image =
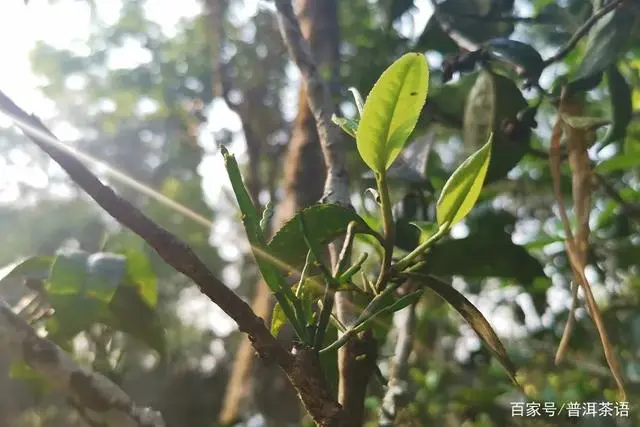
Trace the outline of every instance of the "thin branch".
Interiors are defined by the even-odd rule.
[[[9,116],[28,137],[64,169],[74,182],[120,223],[144,239],[166,263],[192,280],[200,289],[207,296],[237,323],[240,331],[248,334],[253,346],[262,358],[272,360],[286,372],[289,379],[298,392],[307,410],[316,422],[323,426],[333,425],[341,416],[341,406],[334,401],[322,376],[318,356],[302,349],[294,355],[288,351],[270,333],[263,320],[252,311],[251,307],[216,277],[212,273],[188,245],[146,216],[129,202],[116,194],[111,188],[106,186],[78,160],[56,146],[57,139],[42,123],[36,116],[30,115],[21,109],[0,90],[0,111]]]
[[[543,65],[546,67],[551,64],[562,59],[572,51],[580,41],[600,19],[623,4],[624,0],[614,0],[598,9],[573,35],[569,41],[555,54],[544,61]]]
[[[331,117],[334,112],[334,106],[328,85],[321,77],[307,41],[303,37],[299,23],[294,11],[290,0],[276,0],[277,15],[281,32],[290,55],[301,72],[304,86],[308,95],[309,105],[314,116],[327,170],[327,175],[323,200],[328,203],[334,203],[346,206],[350,206],[348,175],[346,165],[346,155],[344,147],[340,145],[342,140],[339,130],[331,121]]]
[[[63,350],[54,343],[41,337],[2,300],[0,298],[0,342],[3,348],[11,352],[15,359],[23,361],[34,370],[50,381],[53,386],[62,390],[83,409],[82,415],[95,424],[129,427],[164,427],[165,423],[160,412],[136,405],[125,392],[104,376],[85,367],[80,366]]]

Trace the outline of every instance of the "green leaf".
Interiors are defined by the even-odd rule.
[[[424,30],[417,40],[412,49],[416,51],[425,51],[434,50],[443,55],[453,54],[457,54],[459,50],[458,46],[454,40],[443,30],[438,21],[436,14],[432,14]]]
[[[346,118],[335,116],[337,115],[333,114],[332,119],[333,123],[337,125],[346,133],[355,139],[357,137],[358,121]]]
[[[97,298],[105,302],[109,302],[113,296],[118,286],[125,276],[126,270],[126,257],[118,254],[106,253],[96,253],[89,255],[86,261],[87,281],[85,289],[86,294],[91,297]]]
[[[46,289],[50,294],[65,295],[70,295],[84,293],[87,273],[86,264],[89,254],[83,251],[68,251],[70,252],[61,253],[57,255],[53,263]]]
[[[350,87],[349,90],[352,94],[358,111],[358,117],[359,119],[362,115],[364,108],[364,102],[360,93],[357,88],[353,87]]]
[[[624,140],[628,126],[631,122],[633,113],[632,98],[632,92],[630,87],[624,76],[620,72],[617,67],[611,66],[606,70],[607,81],[609,89],[612,114],[612,120],[613,124],[603,141],[603,146],[612,142]]]
[[[623,154],[612,157],[601,162],[594,168],[597,173],[606,174],[617,171],[631,169],[631,168],[640,167],[640,156],[636,153],[629,154]]]
[[[602,74],[609,66],[613,65],[621,54],[626,51],[637,15],[632,9],[631,4],[623,3],[620,7],[602,17],[592,28],[585,50],[585,55],[576,73],[574,80],[569,83],[570,89],[578,91],[584,91],[592,89],[599,84]]]
[[[475,72],[462,75],[460,79],[454,83],[450,83],[443,85],[439,85],[431,89],[427,103],[428,106],[433,106],[435,111],[433,112],[435,120],[449,126],[457,128],[462,128],[464,120],[465,108],[469,94],[478,77],[479,72]]]
[[[418,53],[409,53],[402,56],[383,72],[366,99],[356,138],[358,150],[365,163],[375,172],[382,173],[391,165],[400,152],[415,127],[426,99],[428,87],[429,73],[428,66],[425,55]]]
[[[514,40],[503,38],[490,39],[485,45],[485,50],[494,58],[503,61],[508,62],[518,67],[520,73],[530,79],[537,81],[543,69],[544,65],[542,58],[538,51],[528,44]]]
[[[270,329],[271,333],[274,337],[277,337],[280,331],[285,325],[287,322],[287,318],[282,310],[281,306],[276,301],[273,311],[271,321],[271,325]]]
[[[521,92],[512,80],[502,75],[485,70],[482,70],[476,79],[470,91],[466,102],[463,127],[463,137],[466,153],[469,154],[481,148],[493,133],[492,160],[488,170],[485,185],[504,178],[524,156],[528,150],[531,133],[530,129],[525,127],[517,131],[506,132],[510,128],[506,124],[515,125],[518,121],[518,113],[526,109],[528,105]]]
[[[566,124],[575,129],[586,130],[595,130],[603,126],[609,125],[612,123],[607,119],[598,117],[578,116],[569,116],[565,114],[561,114],[561,118]]]
[[[461,34],[467,39],[479,43],[497,37],[505,37],[512,33],[514,29],[514,22],[486,19],[478,19],[478,17],[513,15],[513,2],[505,1],[481,0],[448,0],[437,3],[437,17],[439,21],[445,24],[449,31],[454,31]]]
[[[300,216],[303,214],[310,241],[316,245],[326,245],[347,231],[348,224],[353,220],[359,224],[355,231],[359,233],[372,234],[373,232],[367,225],[365,221],[352,210],[335,204],[317,204],[300,211],[282,227],[273,237],[267,247],[270,254],[277,259],[283,269],[290,267],[298,268],[304,264],[308,249],[301,233]]]
[[[487,346],[493,355],[502,365],[506,369],[509,376],[514,383],[518,385],[515,366],[509,357],[503,345],[490,324],[478,309],[463,295],[452,286],[433,277],[424,275],[414,274],[413,276],[423,285],[430,288],[455,309],[474,330]]]
[[[161,357],[166,356],[166,345],[165,330],[157,310],[155,310],[143,299],[136,286],[124,283],[120,285],[108,305],[108,311],[101,316],[101,322],[130,335],[136,339],[146,344],[151,348],[157,351]]]
[[[524,248],[512,242],[509,234],[503,232],[489,236],[481,233],[471,234],[465,238],[442,241],[433,246],[426,259],[425,271],[438,276],[461,276],[473,278],[499,277],[516,279],[520,284],[527,285],[532,283],[537,277],[546,277],[544,272],[543,265]]]
[[[107,315],[108,311],[108,307],[107,303],[99,299],[94,298],[82,293],[57,293],[55,294],[49,294],[47,298],[49,302],[54,310],[54,314],[52,318],[47,319],[46,327],[55,342],[67,341],[75,337],[79,332],[87,330],[94,324],[102,321]]]
[[[480,194],[489,165],[491,159],[492,137],[488,142],[479,150],[468,158],[459,166],[446,183],[437,202],[436,211],[437,222],[442,227],[446,222],[450,228],[465,217],[471,210],[475,204]]]
[[[127,281],[135,286],[140,297],[148,306],[152,308],[156,306],[158,297],[157,282],[157,278],[149,259],[144,252],[132,249],[125,249],[117,252],[126,257],[126,277]]]
[[[242,214],[242,221],[244,225],[251,248],[262,275],[269,288],[275,293],[281,291],[286,286],[282,277],[274,267],[270,261],[266,260],[262,251],[265,246],[265,238],[260,225],[260,221],[256,209],[246,188],[242,179],[239,168],[234,156],[228,152],[226,148],[222,145],[221,150],[223,155],[226,168],[240,209]]]
[[[397,300],[389,307],[387,309],[389,312],[394,313],[401,310],[410,305],[418,301],[423,294],[423,290],[418,290],[403,296]]]
[[[0,287],[5,283],[9,282],[13,279],[23,277],[46,277],[54,259],[53,257],[45,256],[36,256],[32,257],[26,258],[14,263],[10,268],[5,266],[4,275],[0,280]]]
[[[52,266],[46,289],[51,295],[67,295],[80,294],[99,299],[105,302],[109,302],[118,286],[125,276],[126,268],[126,258],[118,254],[100,252],[92,254],[82,251],[71,251],[58,254]]]

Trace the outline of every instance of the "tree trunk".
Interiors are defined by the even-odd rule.
[[[274,219],[274,229],[278,229],[301,208],[317,202],[321,198],[326,171],[318,139],[315,121],[309,107],[306,93],[301,87],[298,100],[299,109],[295,120],[287,153],[284,162],[284,197],[277,207]],[[244,338],[235,360],[220,419],[224,423],[238,419],[249,395],[248,386],[252,372],[256,371],[256,400],[261,410],[275,413],[264,413],[268,416],[275,416],[281,421],[298,422],[299,416],[297,397],[294,404],[296,409],[294,413],[285,414],[289,396],[295,397],[295,393],[280,370],[274,366],[253,366],[254,352],[248,340]],[[300,21],[303,34],[309,42],[321,69],[328,70],[334,79],[337,75],[338,56],[338,26],[335,0],[299,0],[295,4]],[[265,283],[261,282],[251,305],[257,315],[266,319],[270,319],[273,303],[270,292]]]

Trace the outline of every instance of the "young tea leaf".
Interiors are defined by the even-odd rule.
[[[448,222],[450,227],[464,218],[471,210],[475,204],[480,194],[489,165],[491,158],[491,153],[492,137],[490,137],[488,142],[479,150],[464,161],[454,172],[446,183],[438,200],[436,210],[437,223],[441,226]]]
[[[327,244],[342,234],[346,233],[349,223],[354,220],[359,224],[356,232],[369,234],[373,233],[364,220],[352,210],[335,204],[317,204],[300,211],[282,227],[273,237],[267,247],[271,255],[281,263],[283,268],[303,266],[308,249],[303,236],[300,232],[300,217],[304,214],[304,219],[311,243],[315,245],[323,245]]]
[[[355,87],[350,87],[349,90],[352,94],[360,117],[362,116],[364,108],[364,102],[360,93]]]
[[[346,133],[355,139],[357,137],[358,121],[343,117],[339,117],[333,113],[332,118],[333,123],[337,125]]]
[[[450,285],[430,276],[416,274],[412,275],[423,285],[431,289],[454,308],[476,332],[489,349],[493,355],[504,367],[512,381],[517,385],[515,365],[510,359],[503,345],[490,324],[478,309],[463,295]]]
[[[356,138],[358,150],[362,158],[369,168],[378,173],[386,171],[398,155],[415,127],[427,96],[429,73],[428,66],[425,55],[418,53],[408,53],[401,57],[383,72],[366,99]]]
[[[270,329],[271,333],[274,337],[277,337],[280,331],[285,325],[287,323],[287,319],[279,303],[276,303],[273,310]]]

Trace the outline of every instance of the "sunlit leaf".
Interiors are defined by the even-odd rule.
[[[287,323],[287,319],[279,304],[276,301],[273,311],[271,321],[270,331],[273,336],[277,337],[280,331],[285,325]]]
[[[429,71],[425,56],[418,53],[408,53],[397,60],[383,73],[374,86],[365,102],[364,111],[359,124],[356,141],[360,155],[369,168],[378,173],[384,172],[393,162],[400,152],[414,128],[425,102],[428,88]]]
[[[145,303],[152,308],[156,306],[158,297],[157,278],[155,273],[148,258],[144,252],[131,249],[126,249],[118,252],[126,257],[126,277],[129,282],[135,286],[140,296]]]
[[[436,209],[437,223],[441,226],[448,222],[450,228],[465,217],[471,210],[475,204],[480,194],[489,165],[491,158],[492,138],[479,150],[464,161],[454,172],[444,186],[438,201]]]

